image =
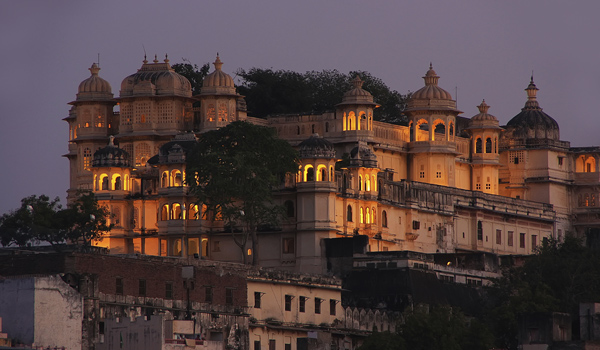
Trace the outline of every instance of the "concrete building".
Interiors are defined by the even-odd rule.
[[[411,251],[419,253],[491,253],[499,255],[526,255],[532,253],[545,237],[559,238],[569,233],[584,236],[599,227],[597,186],[600,181],[600,148],[571,148],[569,142],[560,140],[558,123],[543,111],[537,99],[537,88],[532,78],[527,88],[525,107],[502,128],[484,100],[478,107],[479,111],[470,118],[462,116],[450,94],[439,86],[439,77],[431,65],[424,77],[425,85],[413,93],[407,107],[408,127],[373,121],[373,110],[379,106],[357,76],[352,87],[332,112],[316,115],[272,116],[267,119],[248,118],[243,97],[237,94],[232,78],[222,70],[223,62],[217,57],[214,71],[206,77],[200,95],[192,96],[189,81],[173,71],[168,60],[144,61],[139,71],[122,80],[119,98],[113,96],[110,84],[100,77],[97,65],[90,67],[91,76],[80,84],[77,97],[66,120],[69,125],[69,158],[71,173],[69,199],[79,190],[92,190],[103,205],[110,209],[115,227],[105,239],[95,243],[115,253],[136,253],[165,256],[198,256],[204,259],[241,262],[239,250],[216,216],[204,214],[184,183],[186,153],[202,133],[238,120],[269,126],[300,151],[301,171],[275,194],[278,202],[286,208],[289,220],[276,232],[260,232],[259,265],[300,272],[327,273],[324,240],[359,235],[368,236],[368,251]],[[194,101],[200,101],[200,107],[192,107]]]

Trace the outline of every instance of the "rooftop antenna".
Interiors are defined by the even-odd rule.
[[[145,61],[147,60],[147,56],[144,44],[142,44],[143,49],[144,53],[144,61]]]

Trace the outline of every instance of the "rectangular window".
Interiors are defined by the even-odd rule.
[[[482,221],[478,221],[477,226],[477,240],[482,241],[483,241],[483,230]]]
[[[290,350],[292,349],[291,344],[287,343],[286,343],[284,347],[284,350]]]
[[[520,233],[520,248],[525,248],[525,238],[526,234],[524,233]]]
[[[254,350],[261,350],[261,343],[259,339],[258,341],[254,341]]]
[[[261,299],[262,293],[260,292],[254,292],[254,308],[261,308]]]
[[[118,295],[123,295],[123,288],[124,290],[123,282],[123,278],[119,277],[117,277],[116,280],[116,292],[114,292]]]
[[[226,305],[233,305],[234,293],[233,294],[234,290],[233,288],[226,288]]]
[[[486,190],[490,190],[491,188],[491,184],[490,183],[486,183],[486,187],[485,185]]]
[[[285,295],[285,311],[291,311],[291,307],[293,296],[291,295]]]
[[[514,235],[513,231],[508,231],[507,236],[507,245],[509,246],[513,246],[513,233]]]
[[[436,171],[436,178],[442,178],[442,174],[439,170],[437,173]]]
[[[305,313],[306,303],[307,298],[303,296],[300,296],[299,303],[299,312]]]
[[[560,157],[559,155],[558,160],[558,165],[561,166],[563,165],[563,157]]]
[[[139,282],[139,296],[146,296],[146,280],[144,279],[140,279]]]
[[[531,248],[532,250],[536,248],[537,246],[537,235],[532,235],[531,238]]]
[[[425,176],[425,172],[423,171],[422,170],[419,174],[419,178],[424,178]]]
[[[329,301],[330,307],[330,315],[335,316],[336,314],[336,309],[337,301],[333,299],[330,299],[330,303]]]
[[[270,339],[269,342],[269,350],[276,350],[276,340],[274,339]]]
[[[212,303],[213,301],[213,287],[211,286],[206,286],[205,289],[205,302],[208,303]]]
[[[322,299],[318,298],[315,298],[315,314],[320,314],[321,312],[321,305]]]
[[[476,190],[480,190],[481,188],[481,184],[477,183],[476,186]]]
[[[284,254],[294,254],[295,252],[295,242],[294,238],[283,238],[282,245],[283,243],[282,250]]]
[[[502,241],[502,231],[498,229],[496,231],[496,244],[500,245]]]
[[[420,229],[420,222],[415,220],[413,220],[413,230],[417,230]]]
[[[165,285],[165,298],[168,299],[172,299],[173,297],[173,283],[171,282],[166,282]]]
[[[220,252],[220,242],[215,240],[216,241],[212,241],[212,252]]]

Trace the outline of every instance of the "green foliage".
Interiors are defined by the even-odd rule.
[[[333,110],[336,104],[342,102],[343,95],[352,88],[350,82],[357,74],[364,82],[363,89],[369,91],[381,107],[374,110],[374,119],[397,124],[406,123],[406,118],[403,113],[409,95],[404,96],[386,86],[381,79],[374,77],[369,72],[355,71],[344,74],[336,70],[310,71],[303,74],[291,71],[254,68],[249,70],[240,69],[235,73],[243,79],[242,85],[238,87],[238,92],[245,96],[249,112],[254,116],[263,118],[269,115],[296,113],[320,113]]]
[[[375,332],[364,340],[363,344],[356,350],[405,350],[406,346],[404,340],[400,334],[388,332]]]
[[[503,272],[503,276],[495,281],[492,287],[488,289],[489,300],[490,318],[494,323],[494,331],[499,342],[498,346],[515,349],[517,345],[518,320],[520,316],[531,313],[537,313],[564,312],[576,315],[579,303],[600,300],[600,255],[598,251],[585,247],[581,241],[568,235],[563,242],[550,238],[544,240],[534,256],[529,257],[522,266],[508,268]]]
[[[236,240],[243,253],[248,235],[252,238],[253,264],[257,264],[257,230],[262,226],[275,226],[283,213],[283,208],[274,204],[272,198],[272,190],[281,183],[286,174],[298,172],[298,163],[297,152],[285,141],[278,138],[273,129],[244,122],[237,121],[219,129],[202,134],[197,145],[187,156],[187,181],[191,191],[197,198],[199,203],[205,204],[210,212],[219,212],[230,227],[241,227],[244,234],[242,240]]]
[[[493,342],[493,337],[490,331],[481,323],[475,319],[469,319],[456,309],[441,306],[432,308],[429,312],[426,308],[419,308],[407,314],[403,325],[398,329],[398,333],[391,333],[387,332],[375,333],[368,337],[358,350],[402,350],[406,349],[417,350],[428,350],[432,349],[445,350],[485,350],[490,349]]]
[[[55,246],[59,244],[69,242],[87,245],[94,239],[100,239],[103,233],[109,231],[112,226],[107,223],[109,213],[106,208],[100,206],[92,193],[81,193],[78,199],[67,208],[63,210],[58,198],[50,200],[48,196],[42,195],[38,196],[34,195],[22,199],[20,208],[0,216],[0,244],[7,246],[15,245],[22,247],[45,242]]]
[[[187,78],[190,82],[192,87],[192,91],[193,95],[199,95],[201,90],[203,81],[209,71],[210,67],[209,62],[199,67],[195,64],[191,64],[190,60],[183,58],[183,63],[178,63],[171,66],[177,73],[182,75]]]

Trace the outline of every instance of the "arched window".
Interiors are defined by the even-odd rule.
[[[116,190],[117,191],[122,189],[121,181],[121,177],[119,176],[118,175],[115,179],[114,184],[114,190]]]
[[[108,176],[105,175],[101,177],[101,190],[109,190],[109,181]]]
[[[287,216],[288,217],[295,217],[294,203],[290,200],[289,200],[284,203],[284,204]]]
[[[306,176],[305,181],[309,182],[311,181],[315,181],[315,178],[314,169],[311,165],[310,167],[307,167],[305,171],[306,172]]]
[[[188,216],[188,220],[197,220],[199,219],[198,206],[199,205],[193,204],[189,204]]]
[[[321,168],[320,171],[320,181],[327,181],[327,172],[326,168]]]
[[[171,219],[174,220],[181,220],[182,218],[182,209],[180,204],[178,203],[174,203],[172,206],[172,215]]]
[[[373,207],[371,212],[372,214],[371,219],[371,223],[376,224],[376,212],[374,207]]]
[[[454,135],[454,124],[452,123],[450,123],[449,130],[449,135],[452,136]]]
[[[371,181],[369,175],[365,175],[365,190],[367,191],[371,191]]]
[[[169,187],[169,181],[168,172],[164,171],[161,178],[161,186],[162,188],[166,188]]]
[[[347,208],[347,220],[348,222],[352,222],[353,220],[353,216],[352,209],[351,205],[348,205]]]
[[[182,185],[182,173],[178,170],[173,170],[171,174],[172,174],[172,182],[174,187],[181,187]]]
[[[164,204],[161,209],[161,219],[162,221],[166,221],[169,220],[169,206],[168,204]]]
[[[482,153],[482,140],[481,138],[477,138],[476,140],[475,153]]]
[[[490,137],[486,138],[485,148],[485,152],[488,153],[492,153],[492,141]]]
[[[358,187],[359,191],[362,191],[362,175],[359,175],[358,183]]]
[[[369,207],[367,207],[366,210],[366,215],[365,220],[366,218],[365,222],[368,224],[372,223],[371,222],[371,211]]]
[[[359,223],[363,224],[364,222],[364,207],[363,209],[361,206],[360,211]]]
[[[347,126],[347,130],[355,130],[356,128],[356,121],[355,113],[353,112],[349,112],[347,121],[348,125]]]
[[[329,181],[335,181],[334,171],[334,167],[332,166],[330,166],[330,174]]]
[[[387,214],[385,210],[383,211],[382,212],[382,227],[388,227],[387,216]]]

